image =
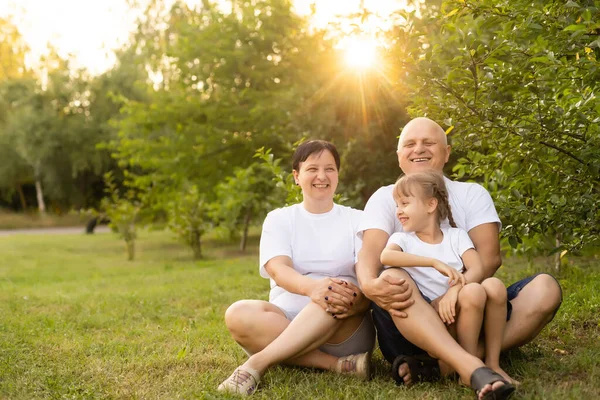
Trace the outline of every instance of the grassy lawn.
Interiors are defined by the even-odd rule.
[[[246,356],[229,337],[223,324],[223,313],[230,303],[243,298],[267,299],[268,282],[258,276],[256,238],[245,256],[237,251],[236,246],[214,241],[205,244],[208,259],[193,263],[189,251],[163,232],[141,232],[138,244],[137,261],[125,261],[124,245],[112,234],[95,235],[15,236],[0,238],[0,399],[42,399],[115,398],[164,399],[181,398],[222,398],[214,389]],[[516,398],[557,399],[594,399],[600,397],[600,260],[597,256],[572,261],[559,277],[564,290],[564,304],[555,319],[535,342],[509,354],[505,359],[506,370],[523,383]],[[336,399],[340,398],[473,399],[472,391],[449,380],[436,384],[421,384],[409,389],[395,386],[388,377],[388,368],[378,352],[375,356],[376,377],[368,383],[330,373],[278,367],[268,372],[255,399],[302,398]],[[542,261],[532,266],[510,259],[500,275],[509,282],[544,267]]]

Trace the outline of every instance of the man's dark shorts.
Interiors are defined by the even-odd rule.
[[[416,346],[403,337],[394,324],[392,318],[388,312],[373,303],[372,308],[372,314],[375,326],[377,330],[377,335],[379,346],[385,358],[392,364],[397,355],[417,355],[427,353],[424,350]],[[507,316],[507,320],[511,319],[512,307],[510,301],[516,298],[521,290],[537,276],[541,274],[536,274],[518,281],[507,288],[507,297],[508,301]],[[555,315],[560,307],[560,303],[555,311]],[[562,288],[561,290],[561,303],[562,301]],[[424,298],[429,302],[431,300]]]

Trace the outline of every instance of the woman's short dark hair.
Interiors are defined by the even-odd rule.
[[[322,140],[312,140],[303,143],[297,147],[292,158],[292,168],[298,172],[300,163],[306,161],[312,154],[319,153],[319,154],[326,150],[327,150],[333,155],[338,172],[340,168],[340,157],[335,145],[329,142]]]

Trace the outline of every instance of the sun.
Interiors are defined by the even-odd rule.
[[[347,64],[351,67],[358,69],[366,69],[374,67],[377,62],[377,51],[378,45],[376,41],[372,39],[363,37],[349,37],[340,44],[344,50],[344,57]]]

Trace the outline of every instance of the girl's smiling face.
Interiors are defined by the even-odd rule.
[[[437,218],[436,212],[437,204],[437,200],[433,198],[428,199],[423,197],[420,188],[415,188],[412,194],[404,194],[394,192],[394,199],[396,203],[396,215],[401,224],[404,232],[418,232],[428,226],[430,217]]]

